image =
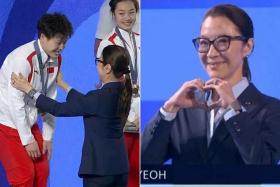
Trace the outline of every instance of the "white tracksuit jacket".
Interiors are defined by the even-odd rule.
[[[12,51],[6,58],[0,70],[0,124],[2,124],[15,129],[18,131],[22,144],[26,145],[34,141],[34,138],[31,132],[31,128],[37,120],[38,111],[35,107],[35,102],[22,92],[12,87],[10,77],[11,79],[11,72],[20,73],[25,77],[29,79],[28,80],[37,91],[41,92],[42,88],[39,65],[36,53],[33,45],[34,41],[32,41],[19,47]],[[52,58],[49,63],[44,63],[47,59],[47,54],[43,50],[39,42],[38,41],[44,67],[44,75],[45,81],[48,76],[47,95],[49,97],[55,99],[57,94],[56,87],[56,76],[59,71],[61,62],[61,56],[54,60]],[[55,119],[52,115],[46,113],[42,115],[43,125],[43,136],[44,140],[51,140],[53,135]]]

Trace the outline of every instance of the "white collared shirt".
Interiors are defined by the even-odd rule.
[[[216,114],[216,116],[213,108],[210,112],[210,137],[211,139],[213,135],[215,130],[222,119],[223,119],[226,121],[230,118],[238,114],[236,112],[233,108],[229,106],[226,108],[219,108]],[[233,86],[232,89],[234,96],[235,99],[237,99],[241,94],[249,85],[249,83],[246,77],[243,77],[240,82]],[[209,97],[208,105],[209,104],[211,104],[211,97]],[[242,106],[242,110],[245,110],[244,106],[243,108]]]
[[[35,102],[22,92],[16,89],[11,86],[11,73],[13,72],[17,74],[21,73],[32,84],[33,88],[40,92],[42,90],[42,86],[39,66],[36,53],[33,45],[34,41],[32,41],[19,47],[12,51],[6,58],[0,70],[0,124],[16,129],[18,131],[22,144],[26,145],[34,142],[34,138],[31,132],[31,127],[36,123],[38,114],[37,109],[35,106]],[[44,77],[45,81],[48,76],[47,94],[48,97],[55,99],[57,94],[56,87],[56,76],[59,70],[59,62],[52,60],[49,63],[44,65],[44,75],[49,75]],[[55,117],[47,113],[42,115],[43,123],[43,136],[44,140],[51,140],[53,136]],[[43,63],[49,58],[42,48],[38,41]]]

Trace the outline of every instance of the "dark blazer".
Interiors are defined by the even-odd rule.
[[[79,171],[79,176],[91,174],[100,175],[110,175],[123,174],[128,172],[128,160],[124,142],[123,127],[117,114],[118,101],[120,96],[121,91],[123,88],[123,84],[119,82],[113,82],[105,84],[101,89],[88,92],[85,96],[73,89],[71,89],[67,96],[66,102],[60,103],[41,94],[37,100],[36,105],[38,108],[55,116],[83,116],[85,133],[81,163]]]
[[[177,114],[176,118],[169,122],[162,119],[160,112],[146,128],[142,137],[142,164],[162,164],[168,159],[173,159],[173,164],[276,164],[280,159],[280,101],[274,98],[262,94],[251,83],[238,98],[239,101],[246,111],[232,117],[226,121],[222,120],[215,131],[210,142],[208,137],[209,127],[209,122],[210,114],[206,110],[200,109],[181,109]]]

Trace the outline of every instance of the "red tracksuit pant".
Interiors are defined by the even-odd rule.
[[[140,186],[139,177],[140,176],[139,169],[139,133],[129,133],[125,132],[125,141],[128,154],[129,164],[129,169],[128,186],[126,187],[135,187]]]
[[[49,174],[49,164],[46,155],[43,155],[38,159],[34,161],[28,156],[27,152],[22,144],[17,130],[4,125],[0,124],[0,160],[5,170],[8,180],[9,184],[13,187],[46,187]],[[43,139],[41,133],[37,124],[36,124],[31,128],[32,133],[38,144],[41,151],[42,152]]]

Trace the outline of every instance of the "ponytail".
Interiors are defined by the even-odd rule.
[[[242,71],[242,75],[246,77],[247,77],[247,78],[250,83],[251,79],[251,72],[249,67],[248,58],[249,57],[245,57],[244,59]]]
[[[121,119],[121,124],[124,126],[127,120],[127,118],[129,114],[132,96],[132,85],[130,75],[130,71],[129,67],[130,61],[130,56],[128,51],[124,48],[120,46],[114,45],[110,45],[106,47],[105,47],[102,52],[103,61],[104,65],[109,64],[110,64],[113,74],[116,78],[121,80],[123,76],[124,77],[124,81],[123,81],[124,85],[121,89],[120,92],[121,92],[119,97],[118,104],[117,114]]]
[[[121,123],[124,126],[127,120],[127,118],[129,114],[131,102],[132,96],[132,87],[130,75],[128,72],[127,74],[123,74],[125,75],[124,86],[123,91],[122,89],[121,95],[119,99],[118,106],[118,113],[121,118]]]

